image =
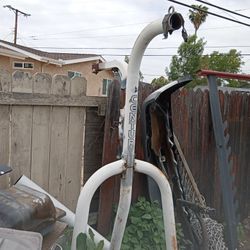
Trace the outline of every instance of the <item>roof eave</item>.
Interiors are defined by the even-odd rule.
[[[53,59],[46,57],[40,57],[40,60],[38,61],[44,62],[48,64],[52,64],[60,66],[63,66],[64,65],[64,61],[60,59],[59,60]]]
[[[13,58],[23,60],[27,57],[24,55],[24,54],[7,49],[1,48],[0,49],[0,55]]]
[[[48,64],[54,64],[62,66],[64,64],[62,60],[57,60],[45,57],[41,57],[35,54],[22,49],[16,47],[11,45],[6,44],[0,41],[0,44],[1,46],[14,51],[22,54],[26,56],[27,57],[29,57],[38,61],[50,63]]]
[[[105,59],[101,56],[90,56],[92,57],[82,58],[68,60],[64,60],[64,63],[62,64],[66,65],[79,63],[93,61],[98,61],[96,60],[103,62],[105,62]]]
[[[53,64],[61,66],[65,65],[78,63],[91,61],[95,61],[97,60],[101,62],[105,62],[105,59],[101,56],[99,55],[81,58],[68,60],[58,59],[59,60],[46,57],[42,57],[30,52],[16,47],[5,43],[0,41],[0,44],[1,46],[16,52],[19,53],[23,54],[26,58],[27,57],[34,59],[38,61],[45,62],[49,64]]]

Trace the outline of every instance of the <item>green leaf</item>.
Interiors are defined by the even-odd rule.
[[[150,214],[145,214],[141,217],[144,219],[145,219],[149,220],[153,218],[152,217]]]
[[[128,223],[126,227],[121,248],[121,250],[141,250],[139,249],[150,250],[152,249],[157,250],[166,250],[162,210],[158,202],[151,202],[147,201],[144,197],[140,197],[136,203],[132,205],[129,214]],[[180,250],[184,248],[181,248],[186,245],[182,238],[180,242],[178,237],[178,246]],[[182,236],[181,224],[180,226],[177,226],[177,235]]]
[[[104,242],[102,239],[98,244],[96,248],[96,250],[102,250],[104,247]]]
[[[139,230],[138,229],[137,234],[140,240],[141,239],[143,238],[143,233]]]
[[[90,237],[92,240],[93,242],[94,240],[94,234],[92,230],[91,229],[90,227],[89,229],[89,233]]]
[[[136,224],[140,222],[142,220],[140,218],[136,217],[134,217],[134,216],[130,218],[132,224]]]
[[[91,239],[87,238],[87,250],[95,250],[96,248],[95,242]],[[81,250],[80,248],[79,250]]]
[[[87,235],[83,233],[80,233],[77,237],[76,241],[76,245],[77,249],[87,250]]]

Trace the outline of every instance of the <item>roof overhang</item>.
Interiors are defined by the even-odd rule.
[[[10,50],[11,49],[0,48],[0,55],[1,55],[13,58],[24,60],[26,57],[24,54]]]
[[[60,66],[63,66],[64,65],[64,61],[60,59],[58,60],[46,57],[40,57],[40,61],[39,59],[38,61],[44,62],[48,64],[52,64]]]
[[[22,54],[26,56],[26,58],[29,57],[38,61],[46,62],[52,64],[54,64],[62,66],[62,64],[63,64],[61,60],[59,61],[60,60],[55,60],[50,58],[44,57],[39,56],[35,54],[22,49],[16,47],[2,42],[0,40],[0,44],[1,46],[11,50]]]
[[[83,58],[68,60],[64,60],[64,63],[62,64],[66,65],[79,63],[93,61],[105,62],[105,59],[103,57],[99,56],[93,56],[91,57]]]
[[[101,56],[93,56],[75,59],[69,60],[57,59],[59,60],[46,57],[42,57],[33,53],[30,52],[16,47],[2,42],[0,40],[0,46],[1,46],[9,50],[8,54],[6,49],[5,52],[6,57],[7,56],[14,57],[10,55],[13,55],[20,56],[20,59],[24,59],[28,57],[38,61],[45,62],[49,64],[52,64],[61,66],[66,65],[79,63],[83,62],[94,61],[99,60],[97,61],[105,62],[105,59]]]

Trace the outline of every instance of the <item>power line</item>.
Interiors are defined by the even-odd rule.
[[[242,11],[249,10],[250,8],[247,8],[243,9],[238,9],[234,11],[239,11],[237,12]]]
[[[136,36],[139,34],[120,34],[112,35],[108,34],[110,35],[88,35],[73,37],[59,37],[51,38],[53,37],[47,38],[36,38],[35,36],[31,36],[30,35],[31,39],[27,38],[24,39],[31,40],[62,40],[66,40],[70,39],[71,40],[75,39],[88,38],[106,38],[119,37],[123,37]],[[224,29],[226,28],[224,27],[219,28],[219,27],[215,28],[210,28],[204,29],[202,30],[215,29],[219,29],[223,28]],[[233,28],[231,27],[226,27],[227,28]],[[235,25],[234,28],[236,28]]]
[[[250,24],[244,22],[238,21],[234,19],[229,18],[215,13],[208,11],[206,11],[197,7],[189,5],[179,2],[175,0],[167,0],[169,1],[183,6],[193,9],[198,10],[211,15],[224,19],[230,21],[241,24],[242,25],[250,27]]]
[[[30,40],[30,39],[35,40],[48,40],[57,39],[55,40],[72,39],[90,38],[107,37],[107,38],[112,37],[116,37],[133,36],[138,34],[118,34],[116,35],[89,35],[74,37],[61,37],[51,38],[53,37],[47,38],[36,38],[41,36],[38,35],[36,36],[34,35],[25,37],[25,39]],[[238,28],[242,26],[239,25],[237,26],[229,26],[217,27],[203,28],[200,30],[210,30],[221,29],[225,29],[230,28],[230,29],[234,28]],[[64,33],[68,33],[70,32],[66,32]],[[55,33],[53,33],[53,34],[57,34]],[[71,31],[74,32],[76,31]],[[51,34],[52,36],[52,32]],[[40,35],[42,36],[44,35]]]
[[[146,54],[143,56],[148,57],[168,57],[179,56],[176,54]],[[102,54],[102,56],[115,56],[115,57],[121,56],[125,57],[123,56],[130,56],[127,54]],[[250,53],[241,53],[243,54],[239,54],[242,56],[250,56]],[[202,55],[205,56],[207,55]]]
[[[56,38],[37,38],[39,37],[56,35],[63,34],[68,34],[77,32],[88,31],[93,31],[112,28],[120,27],[124,27],[132,25],[144,24],[148,22],[141,22],[139,23],[133,23],[122,25],[110,26],[95,28],[80,30],[71,31],[67,31],[63,32],[46,34],[34,35],[30,35],[25,37],[25,39],[29,39],[30,38],[33,40],[41,40],[54,39]],[[237,28],[242,27],[239,25],[237,26],[232,26],[214,27],[203,28],[200,30],[209,30],[220,29]],[[87,35],[87,36],[64,38],[59,38],[57,37],[56,39],[75,39],[92,37],[92,38],[96,37],[100,37],[100,35],[98,36],[93,36]],[[110,37],[110,35],[101,35],[101,37]],[[124,36],[124,34],[120,35],[113,35],[116,36]],[[126,34],[125,36],[130,36],[130,34]],[[135,34],[131,34],[131,36],[133,35]]]
[[[32,37],[36,37],[47,36],[51,36],[63,34],[67,34],[83,32],[88,31],[93,31],[105,29],[105,30],[107,29],[111,29],[123,27],[130,26],[145,24],[149,23],[147,22],[141,22],[139,23],[133,23],[117,25],[112,26],[108,26],[96,28],[80,29],[82,30],[67,31],[63,32],[53,33],[37,35],[29,36]]]
[[[122,37],[135,36],[139,34],[120,34],[118,35],[89,35],[85,36],[71,37],[66,37],[62,38],[58,37],[52,38],[53,37],[47,38],[42,38],[36,39],[35,37],[31,40],[63,40],[68,39],[72,40],[73,39],[90,38],[99,38],[103,37],[107,38],[116,37]],[[29,40],[31,39],[26,39]]]
[[[132,50],[132,47],[58,47],[40,46],[35,46],[34,49],[51,49],[70,50]],[[207,48],[250,48],[250,45],[220,45],[222,46],[217,45],[215,46],[207,46],[203,47],[206,49]],[[168,47],[148,47],[147,50],[155,50],[172,49],[177,49],[180,47],[176,46],[172,46]]]
[[[69,48],[55,47],[32,47],[35,49],[39,48],[56,49],[61,49],[66,50],[64,49],[76,50],[80,50],[84,49],[84,50],[88,49],[93,50],[115,50],[113,49],[122,50],[130,50],[133,48],[121,48],[123,47],[117,48],[104,48],[106,47],[100,48],[93,48],[73,47]],[[146,54],[143,56],[148,57],[168,57],[179,56],[176,54]],[[234,46],[230,46],[224,45],[226,46],[208,46],[204,48],[232,48],[237,47],[246,48],[250,48],[250,46],[244,45]],[[109,56],[120,57],[129,56],[129,54],[125,54],[107,53],[102,53],[102,56]],[[150,51],[150,49],[154,50],[161,49],[168,49],[179,48],[177,47],[161,47],[157,48],[155,47],[151,47],[153,48],[148,48]],[[240,55],[246,57],[250,56],[250,53],[240,53]],[[210,54],[205,54],[202,56],[206,56]],[[225,53],[220,53],[223,54],[227,54]]]
[[[201,0],[194,0],[202,3],[213,7],[219,9],[230,13],[236,15],[249,19],[250,19],[250,17],[236,12],[232,11],[228,9],[226,9],[217,5],[212,4],[208,2]]]
[[[17,9],[16,9],[9,5],[6,5],[2,7],[7,8],[8,8],[8,9],[13,11],[15,14],[15,21],[14,36],[14,44],[16,44],[17,38],[17,31],[18,19],[18,15],[19,13],[26,17],[30,16],[32,15],[23,12]]]

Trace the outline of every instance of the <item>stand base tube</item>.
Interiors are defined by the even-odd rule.
[[[90,204],[93,196],[98,187],[106,180],[112,176],[119,174],[121,174],[125,169],[124,162],[123,160],[119,160],[115,162],[113,162],[104,166],[94,173],[88,180],[85,184],[79,196],[76,210],[75,223],[72,240],[71,250],[76,250],[76,240],[77,236],[81,233],[87,233],[87,224],[89,212]],[[110,244],[105,244],[104,249],[108,249],[110,248]]]
[[[158,168],[151,164],[150,163],[138,160],[135,160],[135,171],[145,174],[153,178],[158,185],[160,190],[161,195],[162,205],[164,224],[165,231],[166,249],[169,250],[173,250],[177,249],[177,245],[176,230],[175,225],[174,208],[171,188],[168,181],[166,177]]]

